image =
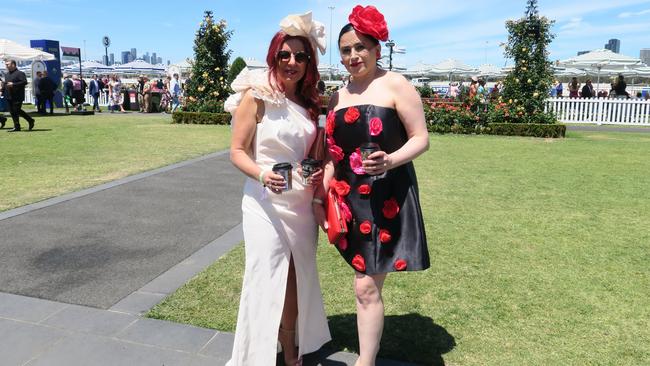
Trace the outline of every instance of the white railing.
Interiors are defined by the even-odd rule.
[[[99,102],[98,102],[100,106],[105,107],[109,105],[109,100],[108,93],[106,93],[102,92],[101,94],[100,92]],[[30,90],[26,90],[24,103],[34,104],[34,97]],[[93,104],[93,99],[89,93],[86,93],[85,98],[85,103],[90,105],[91,107]]]
[[[560,122],[569,123],[604,124],[633,125],[645,125],[650,126],[650,100],[638,99],[589,98],[549,98],[546,102],[546,106],[545,110],[554,112]]]

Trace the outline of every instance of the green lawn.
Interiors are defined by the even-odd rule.
[[[566,139],[554,140],[461,135],[431,136],[431,150],[416,163],[433,267],[426,272],[393,274],[387,278],[384,294],[387,318],[380,356],[437,365],[645,365],[650,359],[650,182],[650,134],[603,132],[569,132]],[[230,331],[234,331],[244,256],[241,244],[152,310],[148,316]],[[333,248],[321,240],[318,258],[319,271],[335,349],[357,350],[351,269],[345,265]]]
[[[2,151],[0,158],[0,180],[3,192],[0,196],[0,211],[6,210],[65,193],[96,185],[137,173],[227,148],[229,144],[230,130],[228,126],[172,125],[170,115],[133,113],[121,114],[102,113],[94,116],[68,116],[36,117],[35,131],[30,132],[4,133],[13,123],[9,120],[4,130],[0,130],[0,144]],[[26,128],[26,122],[21,120],[21,124]]]

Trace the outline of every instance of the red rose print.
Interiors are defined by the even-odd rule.
[[[367,221],[363,221],[359,226],[359,229],[361,233],[366,235],[370,233],[372,228],[370,221],[366,220]]]
[[[338,248],[344,251],[346,250],[348,246],[348,242],[346,237],[342,237],[339,241],[338,244]]]
[[[343,197],[348,195],[350,191],[350,187],[348,183],[342,180],[338,181],[334,179],[332,179],[333,185],[333,187],[339,196]]]
[[[356,270],[360,272],[364,272],[366,270],[365,261],[363,257],[360,255],[358,254],[354,256],[352,260],[352,265]]]
[[[385,244],[391,241],[392,237],[389,231],[385,229],[381,229],[379,233],[379,238],[381,243]]]
[[[349,16],[348,20],[353,25],[354,29],[364,34],[370,35],[378,40],[383,41],[388,40],[388,31],[386,22],[384,16],[373,6],[364,7],[360,5],[358,5],[353,8],[352,12]]]
[[[333,160],[338,163],[339,161],[343,160],[344,156],[343,150],[338,146],[334,144],[329,144],[328,146],[328,150]]]
[[[362,165],[362,160],[359,147],[358,149],[357,147],[356,151],[351,154],[349,160],[351,169],[352,169],[355,174],[360,175],[361,175],[365,174],[365,170]]]
[[[327,135],[329,136],[333,135],[335,127],[335,115],[334,111],[330,111],[327,116],[325,130]]]
[[[407,264],[405,260],[403,259],[397,259],[394,263],[394,268],[398,271],[403,271],[407,268]]]
[[[371,136],[378,136],[383,130],[383,124],[380,118],[374,117],[369,122],[369,132]]]
[[[392,198],[384,202],[384,206],[382,210],[384,216],[388,219],[392,219],[396,217],[399,211],[399,205],[395,198]]]
[[[363,184],[359,186],[357,190],[358,190],[359,194],[363,195],[367,195],[371,193],[371,186],[367,184]]]
[[[339,201],[340,208],[343,215],[346,221],[348,221],[348,222],[352,220],[352,214],[350,209],[347,203],[341,198]]]
[[[349,107],[345,113],[344,116],[344,121],[349,124],[355,123],[360,116],[360,113],[358,109],[354,107]]]

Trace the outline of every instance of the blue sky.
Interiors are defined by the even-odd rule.
[[[323,0],[247,1],[199,0],[167,1],[108,0],[104,1],[58,0],[12,0],[12,7],[4,6],[0,20],[0,38],[7,38],[26,44],[32,39],[48,39],[59,40],[62,46],[83,47],[86,40],[86,54],[88,59],[100,59],[104,52],[101,40],[105,34],[113,40],[109,51],[119,58],[121,51],[137,48],[139,56],[148,51],[154,51],[165,60],[169,59],[173,63],[192,56],[194,34],[205,10],[212,10],[217,19],[224,18],[234,33],[229,45],[233,52],[233,56],[252,57],[263,61],[269,40],[278,27],[278,23],[286,14],[313,11],[315,18],[323,22],[329,32],[331,14],[334,42],[350,11],[359,2]],[[407,54],[395,56],[395,64],[410,66],[419,62],[434,63],[450,58],[456,58],[474,66],[487,62],[501,66],[507,63],[498,44],[508,39],[503,21],[522,17],[526,1],[392,0],[378,0],[368,4],[376,5],[386,16],[391,36],[399,46],[406,48]],[[573,57],[577,51],[602,48],[609,38],[621,39],[621,53],[639,58],[640,48],[650,48],[650,0],[539,0],[540,13],[556,21],[554,28],[556,38],[550,48],[552,60]],[[333,64],[338,64],[338,52],[335,48],[331,58]],[[321,57],[321,63],[329,63],[330,54]]]

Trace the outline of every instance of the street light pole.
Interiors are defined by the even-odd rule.
[[[329,55],[329,73],[330,79],[331,81],[333,77],[332,72],[332,32],[333,10],[336,8],[333,6],[329,6],[328,8],[330,11],[330,22],[329,41],[329,45],[328,49]]]
[[[388,48],[389,46],[389,71],[392,71],[392,60],[393,48],[395,45],[394,41],[392,40],[387,40],[389,41],[385,44]]]

